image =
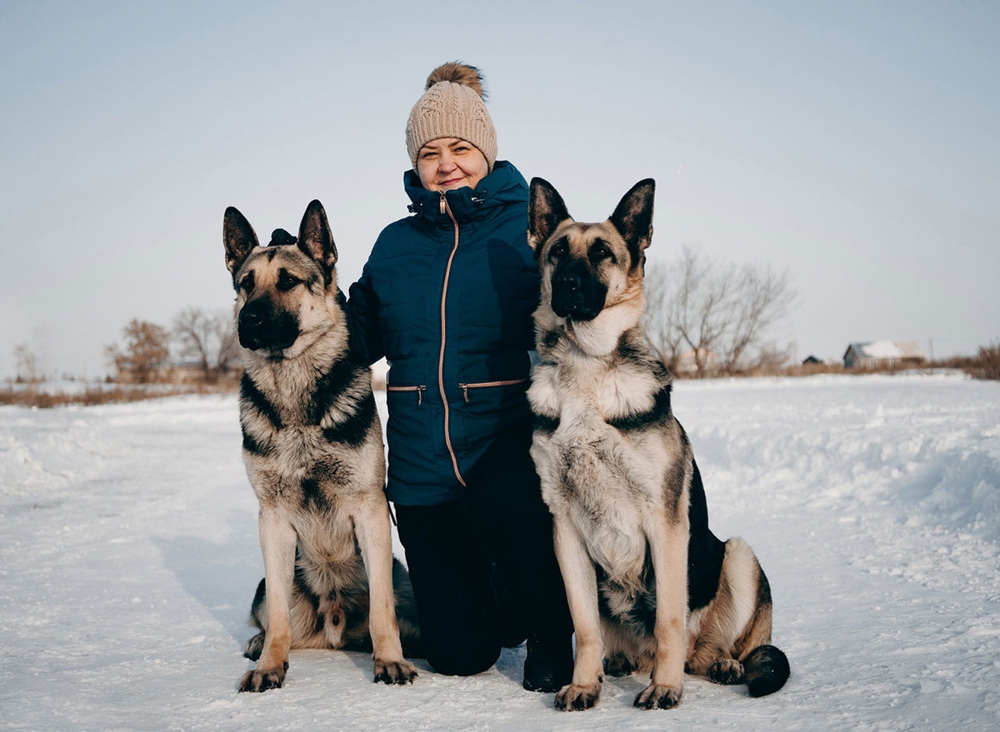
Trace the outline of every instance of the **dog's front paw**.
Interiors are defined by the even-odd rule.
[[[555,700],[555,705],[558,710],[567,711],[578,711],[593,708],[599,699],[601,688],[600,682],[588,686],[570,684],[562,688],[557,694]]]
[[[265,670],[255,669],[249,671],[241,678],[238,689],[239,692],[262,692],[272,689],[280,688],[284,681],[287,665],[279,668]]]
[[[673,687],[655,684],[651,684],[637,695],[634,701],[634,706],[644,709],[669,709],[677,706],[680,702],[683,691],[683,687]]]
[[[375,658],[374,667],[374,681],[377,683],[383,683],[389,685],[404,685],[413,681],[418,675],[416,668],[410,662],[403,659],[396,661],[383,661]]]

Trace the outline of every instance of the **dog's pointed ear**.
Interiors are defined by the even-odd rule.
[[[313,200],[308,206],[304,214],[300,227],[298,239],[298,246],[306,254],[321,265],[325,272],[328,284],[332,279],[332,270],[338,259],[338,255],[325,211],[321,203],[317,200]]]
[[[251,225],[242,213],[234,207],[229,206],[224,213],[223,236],[226,255],[226,267],[234,277],[253,248],[258,246],[257,237]]]
[[[536,258],[540,255],[540,250],[542,245],[562,222],[571,218],[563,200],[551,184],[543,179],[536,177],[531,180],[530,187],[528,219],[528,243],[533,248]]]
[[[634,185],[619,203],[609,220],[627,243],[631,256],[633,267],[643,261],[643,251],[651,245],[655,183],[654,179],[645,179]]]

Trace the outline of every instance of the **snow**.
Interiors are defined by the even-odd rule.
[[[285,688],[260,695],[235,693],[236,681],[250,665],[240,653],[251,632],[245,618],[262,566],[256,533],[256,505],[240,461],[240,439],[235,396],[176,397],[124,405],[42,410],[0,407],[0,728],[9,730],[460,729],[653,729],[828,730],[967,730],[1000,729],[1000,383],[972,381],[953,373],[914,375],[678,382],[674,409],[688,431],[706,482],[713,529],[721,536],[740,534],[753,545],[769,577],[775,599],[774,640],[790,657],[793,675],[784,689],[769,698],[750,699],[742,687],[722,687],[688,676],[683,703],[676,710],[644,712],[630,706],[643,678],[608,679],[598,708],[586,713],[556,713],[552,694],[532,694],[519,688],[524,647],[504,652],[496,669],[472,678],[436,676],[421,660],[416,684],[403,688],[372,684],[369,657],[330,651],[293,652]]]

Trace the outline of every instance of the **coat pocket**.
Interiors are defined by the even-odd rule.
[[[473,383],[459,383],[459,388],[462,390],[464,402],[469,403],[470,399],[469,394],[470,390],[499,387],[512,386],[522,384],[526,384],[529,380],[526,378],[517,379],[496,381]]]
[[[423,395],[426,390],[426,385],[420,385],[418,386],[386,386],[387,392],[413,392],[416,394],[417,406],[421,405],[423,401]]]

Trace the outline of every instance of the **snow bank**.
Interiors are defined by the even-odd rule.
[[[420,661],[421,675],[411,688],[387,688],[370,683],[371,661],[358,653],[294,652],[285,688],[262,695],[236,695],[234,684],[248,665],[240,650],[251,633],[244,620],[262,566],[256,534],[256,505],[240,461],[235,397],[179,397],[135,404],[37,411],[0,407],[0,727],[7,729],[624,729],[948,729],[1000,728],[1000,555],[1000,384],[971,381],[954,374],[933,375],[678,382],[674,409],[690,435],[705,479],[713,527],[720,536],[742,535],[754,546],[769,577],[775,599],[775,640],[790,656],[793,676],[780,693],[760,700],[689,676],[682,705],[670,712],[641,712],[630,707],[643,678],[609,679],[598,709],[585,714],[559,714],[552,709],[552,695],[529,694],[519,687],[524,648],[504,652],[496,669],[466,680],[438,676]]]

